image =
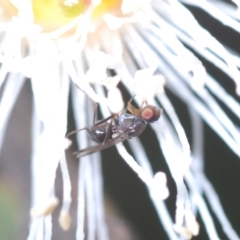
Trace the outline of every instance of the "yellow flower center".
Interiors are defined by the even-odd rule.
[[[84,12],[86,5],[85,7],[84,1],[78,1],[50,0],[32,0],[34,19],[35,23],[42,25],[44,29],[51,30],[55,29],[70,21],[71,19]]]
[[[73,19],[73,18],[78,16],[85,12],[91,4],[92,0],[32,0],[32,5],[34,16],[34,22],[42,26],[45,31],[49,31],[54,30],[67,23]],[[92,16],[93,21],[100,18],[104,13],[111,12],[120,13],[120,8],[122,0],[102,0],[101,4],[94,9]],[[11,4],[10,0],[4,0],[0,4],[0,11],[1,7],[7,13],[6,18],[10,18],[17,15],[17,9]]]
[[[54,30],[58,28],[72,20],[73,18],[78,16],[85,12],[91,4],[92,0],[32,0],[32,4],[34,16],[34,22],[42,26],[45,31],[49,31]],[[121,5],[122,0],[102,0],[101,4],[96,7],[93,12],[92,16],[92,20],[96,20],[100,17],[105,13],[110,12],[119,13]],[[1,18],[9,19],[13,16],[16,16],[18,11],[11,3],[10,0],[4,0],[0,5],[0,10],[3,9],[3,13],[8,13],[3,16],[2,14]]]

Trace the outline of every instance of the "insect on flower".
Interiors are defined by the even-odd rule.
[[[163,110],[152,105],[148,105],[147,101],[145,98],[142,103],[141,108],[135,108],[131,103],[133,98],[131,98],[128,103],[126,109],[116,114],[113,114],[108,117],[101,120],[96,121],[97,103],[95,106],[93,121],[93,125],[89,128],[85,127],[81,129],[73,131],[67,135],[67,137],[79,131],[86,130],[90,136],[92,140],[99,144],[92,146],[77,151],[73,153],[77,158],[82,157],[91,153],[105,149],[115,145],[116,144],[140,135],[145,129],[148,123],[156,122],[160,117]]]

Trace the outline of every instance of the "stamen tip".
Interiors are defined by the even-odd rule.
[[[69,230],[71,223],[71,218],[69,213],[66,209],[62,209],[60,213],[59,219],[58,219],[60,227],[65,231]]]
[[[49,202],[47,202],[41,206],[37,206],[32,208],[30,212],[31,217],[34,218],[38,218],[50,215],[55,209],[57,206],[59,202],[58,198],[54,197],[51,198],[47,201]]]

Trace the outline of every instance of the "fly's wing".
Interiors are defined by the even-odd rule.
[[[122,133],[114,138],[102,144],[100,144],[88,147],[81,150],[79,150],[73,153],[76,157],[77,158],[79,158],[92,153],[106,149],[115,145],[128,139],[128,137],[126,133]]]

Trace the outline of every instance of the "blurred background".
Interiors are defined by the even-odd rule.
[[[29,211],[31,204],[31,182],[30,175],[31,163],[30,159],[31,153],[31,122],[33,99],[30,80],[26,79],[10,118],[4,140],[3,148],[0,153],[0,240],[26,239],[29,231]],[[102,152],[102,164],[104,179],[106,216],[111,240],[148,240],[167,239],[167,235],[159,222],[158,217],[148,195],[146,187],[119,156],[114,147]],[[227,216],[236,232],[240,235],[240,191],[239,187],[240,179],[240,162],[238,158],[208,125],[204,124],[204,133],[205,137],[204,148],[206,174],[216,190]],[[166,202],[173,219],[175,212],[175,206],[176,188],[157,143],[154,131],[149,127],[140,137],[149,159],[162,159],[164,160],[151,163],[155,172],[162,171],[167,174],[170,195]],[[239,54],[240,52],[240,34],[223,25],[201,10],[197,8],[187,6],[202,26],[206,29],[228,48],[235,50]],[[71,228],[68,232],[64,232],[58,227],[57,220],[59,209],[57,208],[53,215],[53,240],[75,239],[76,222],[78,161],[70,154],[77,149],[75,144],[67,151],[68,157],[68,163],[73,189],[72,193],[73,201],[71,208],[72,223]],[[235,92],[235,84],[220,70],[216,68],[213,64],[199,57],[210,74],[215,77],[231,96],[240,103],[240,99]],[[185,129],[191,145],[191,124],[186,105],[171,93],[166,90]],[[56,194],[61,200],[62,194],[62,179],[58,168],[56,180]],[[69,132],[75,129],[71,103],[69,103],[68,130]],[[222,240],[227,239],[223,231],[224,226],[220,226],[218,222],[214,219],[217,228]],[[200,233],[194,240],[208,240],[205,230],[201,228]],[[229,117],[240,128],[240,122],[229,112]],[[122,87],[125,103],[130,99]],[[0,90],[0,101],[4,88],[4,83]],[[131,152],[126,142],[125,147]]]

